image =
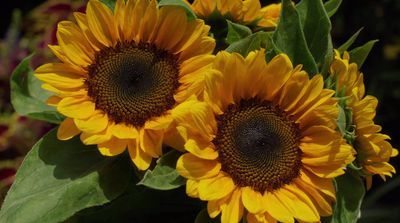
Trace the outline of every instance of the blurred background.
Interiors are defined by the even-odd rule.
[[[61,20],[72,19],[72,11],[85,11],[85,0],[13,0],[11,4],[2,4],[0,26],[0,205],[15,176],[14,175],[24,156],[40,137],[53,127],[52,125],[20,116],[14,112],[10,104],[9,91],[9,78],[13,70],[23,58],[35,52],[32,62],[32,68],[55,59],[48,50],[47,45],[56,43],[55,35],[57,22]],[[337,13],[332,18],[332,34],[334,46],[338,47],[358,30],[364,27],[353,47],[359,46],[374,38],[379,40],[361,69],[364,74],[367,93],[376,96],[379,100],[377,115],[375,122],[383,126],[383,133],[392,136],[391,144],[396,148],[400,149],[400,6],[400,0],[353,0],[343,2]],[[386,183],[376,176],[372,189],[368,191],[363,204],[360,222],[366,223],[379,222],[400,222],[400,175],[396,174],[393,178],[389,178]],[[400,160],[399,156],[390,161],[400,172]],[[263,5],[277,2],[278,1],[264,0]]]

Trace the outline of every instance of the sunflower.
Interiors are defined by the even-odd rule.
[[[177,127],[187,152],[177,160],[177,170],[183,177],[187,178],[186,191],[188,195],[208,202],[207,209],[210,216],[214,218],[221,213],[222,223],[237,223],[244,215],[248,222],[291,222],[295,220],[309,222],[319,221],[320,217],[333,214],[331,206],[335,199],[335,190],[333,184],[333,178],[344,173],[344,167],[354,159],[352,148],[345,144],[340,134],[335,131],[338,112],[337,102],[332,96],[335,91],[323,88],[323,79],[321,75],[316,75],[310,80],[300,65],[294,68],[287,55],[279,54],[266,64],[263,50],[250,53],[245,59],[240,54],[223,52],[218,53],[212,66],[212,70],[206,74],[205,81],[206,85],[203,102],[198,102],[197,110],[190,116],[181,116]]]
[[[370,187],[372,182],[372,175],[377,174],[385,181],[385,176],[391,176],[395,171],[394,167],[388,163],[389,159],[397,155],[398,151],[392,147],[388,140],[391,138],[389,136],[381,133],[381,126],[375,124],[373,120],[376,114],[376,109],[378,102],[377,98],[370,95],[365,95],[365,87],[363,81],[363,74],[359,72],[358,67],[356,63],[350,63],[350,55],[345,51],[342,58],[340,54],[336,49],[334,61],[331,66],[331,73],[336,82],[335,87],[338,97],[346,98],[345,106],[352,113],[349,125],[350,129],[346,129],[353,135],[348,141],[357,150],[356,162],[358,166],[362,167],[363,172],[367,175],[367,186]]]
[[[103,155],[110,156],[118,155],[128,149],[131,159],[139,169],[147,169],[152,159],[161,155],[163,142],[172,141],[167,137],[174,124],[174,114],[178,112],[188,95],[198,92],[199,81],[196,77],[213,59],[212,52],[216,42],[208,36],[209,28],[202,20],[188,21],[184,10],[178,7],[166,6],[158,9],[156,0],[117,0],[113,13],[105,4],[95,0],[89,0],[86,13],[74,13],[77,23],[65,21],[58,23],[57,37],[59,45],[48,46],[62,62],[45,64],[36,69],[35,74],[37,78],[45,82],[42,87],[57,94],[48,99],[48,103],[57,107],[58,111],[67,117],[58,128],[58,139],[67,140],[78,134],[85,145],[96,144]]]
[[[265,27],[276,27],[276,22],[280,12],[280,4],[272,4],[263,8],[261,8],[260,0],[195,0],[191,5],[191,7],[197,16],[203,19],[208,20],[212,20],[215,18],[221,18],[228,19],[234,22],[246,25],[249,25]]]
[[[262,19],[258,22],[258,26],[263,27],[276,27],[280,16],[281,8],[281,3],[277,3],[279,4],[271,4],[266,6],[261,9]]]

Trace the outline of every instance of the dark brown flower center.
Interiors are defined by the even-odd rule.
[[[171,109],[175,102],[173,96],[178,86],[179,65],[176,57],[164,50],[157,49],[155,46],[142,43],[138,44],[125,42],[119,43],[114,47],[109,47],[102,50],[96,54],[95,62],[87,68],[89,73],[86,83],[88,87],[88,95],[93,98],[97,109],[100,109],[107,113],[110,119],[117,123],[125,123],[137,127],[143,126],[146,121],[154,117],[160,116],[168,110]]]
[[[301,151],[299,147],[299,128],[284,112],[269,102],[256,99],[250,99],[248,100],[243,100],[239,103],[230,105],[223,114],[217,117],[218,125],[218,131],[214,143],[218,151],[220,161],[222,166],[222,170],[229,174],[237,185],[244,187],[249,186],[260,192],[271,191],[290,183],[293,179],[299,176],[301,165]]]

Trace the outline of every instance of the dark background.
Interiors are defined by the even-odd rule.
[[[391,144],[396,148],[400,148],[400,140],[399,136],[400,128],[400,24],[400,0],[343,0],[342,4],[338,11],[332,18],[332,34],[334,46],[338,47],[343,43],[360,28],[365,27],[353,47],[361,45],[372,39],[378,39],[379,41],[372,50],[370,55],[361,69],[364,74],[367,94],[374,95],[379,99],[379,103],[375,122],[383,126],[383,133],[392,136]],[[393,178],[389,179],[384,183],[380,178],[375,177],[372,189],[368,192],[364,201],[360,222],[400,222],[400,176],[396,174]],[[0,32],[2,39],[6,30],[10,23],[12,12],[14,8],[19,8],[24,15],[36,6],[43,2],[42,0],[13,0],[11,4],[2,4],[0,10],[1,14],[0,25]],[[400,170],[400,158],[398,157],[391,160],[391,164],[395,166],[397,170]],[[265,4],[276,2],[277,1],[261,1]]]

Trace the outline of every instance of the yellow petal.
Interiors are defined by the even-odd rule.
[[[306,90],[307,89],[308,81],[308,76],[306,72],[302,71],[296,71],[288,81],[283,87],[282,92],[280,95],[280,99],[279,103],[280,107],[286,111],[289,111],[294,108],[299,100]]]
[[[160,130],[141,129],[140,132],[140,146],[142,151],[146,152],[146,153],[154,158],[156,158],[162,155],[162,144],[164,135],[164,131]]]
[[[169,115],[165,115],[163,116],[159,116],[152,120],[146,121],[144,128],[146,129],[159,130],[168,129],[171,124],[173,121],[172,117]]]
[[[334,201],[335,200],[329,199],[326,198],[328,197],[324,197],[321,193],[317,191],[317,189],[310,185],[309,185],[301,180],[296,180],[296,184],[299,189],[300,190],[304,191],[307,195],[312,200],[316,207],[318,211],[318,213],[322,216],[327,216],[332,215],[332,205]]]
[[[323,194],[328,196],[329,197],[334,200],[336,197],[335,190],[332,179],[320,178],[314,175],[308,171],[306,170],[302,170],[300,174],[300,176],[301,180],[309,185],[310,185],[322,192]]]
[[[94,35],[90,30],[89,28],[86,14],[79,12],[74,12],[73,14],[81,30],[83,35],[84,35],[88,42],[96,52],[101,50],[103,47],[103,46]]]
[[[244,205],[244,206],[249,212],[254,214],[256,213],[260,213],[264,211],[265,211],[264,205],[264,201],[263,197],[260,192],[256,191],[249,187],[245,187],[243,188],[242,189],[242,201]]]
[[[67,88],[75,88],[84,86],[84,79],[87,73],[83,73],[66,64],[62,63],[48,63],[38,67],[35,71],[35,75],[38,79],[43,81],[56,87]]]
[[[115,156],[120,154],[125,151],[125,150],[127,146],[128,140],[120,139],[114,137],[110,140],[106,142],[98,144],[98,148],[102,155],[107,156]]]
[[[91,116],[87,119],[76,119],[74,120],[77,127],[84,132],[91,133],[97,133],[102,131],[108,126],[108,122],[109,122],[107,114],[101,111],[97,110],[96,110],[92,116]]]
[[[52,92],[60,96],[67,97],[80,97],[87,96],[87,91],[85,88],[81,88],[81,87],[69,89],[65,88],[55,88],[54,86],[47,84],[43,84],[41,87],[45,90]]]
[[[212,135],[214,132],[213,126],[216,126],[215,118],[211,108],[208,104],[204,102],[200,102],[194,99],[192,100],[190,99],[180,104],[174,108],[171,112],[174,119],[180,124],[185,125],[189,125],[198,132],[202,136],[206,139],[210,141],[212,140]]]
[[[110,132],[109,128],[107,128],[101,132],[97,133],[91,133],[83,132],[80,136],[82,142],[87,145],[99,144],[110,140],[112,136],[111,132]]]
[[[125,11],[126,6],[125,5],[125,0],[118,0],[115,2],[114,13],[114,19],[117,32],[116,34],[116,38],[119,40],[123,41],[125,40],[124,29]]]
[[[62,114],[68,117],[70,117],[80,119],[84,119],[88,118],[94,113],[95,109],[95,104],[86,97],[66,97],[60,101],[57,107],[57,110]]]
[[[265,208],[267,211],[271,216],[279,221],[293,223],[294,221],[293,216],[290,212],[283,204],[278,198],[278,197],[275,192],[265,192],[263,196],[264,200],[264,204]]]
[[[159,13],[157,7],[157,1],[155,0],[151,0],[146,9],[144,13],[144,17],[139,20],[140,22],[140,26],[136,41],[141,41],[145,42],[150,41],[155,39],[150,39],[153,33],[158,35],[158,31],[159,30],[155,29],[157,22],[161,20],[158,17]],[[141,38],[139,40],[138,36],[139,37]]]
[[[276,93],[277,93],[290,77],[293,66],[290,60],[287,55],[284,54],[280,54],[276,56],[267,64],[266,73],[266,74],[268,78],[266,89],[267,89],[267,93],[266,100],[272,101],[272,100]]]
[[[308,222],[316,222],[320,220],[319,214],[311,200],[301,191],[297,188],[289,184],[285,186],[274,192],[276,196],[280,201],[287,209],[291,214],[293,216],[297,219]]]
[[[57,106],[58,104],[62,99],[61,97],[55,96],[51,96],[46,100],[46,104],[47,104],[51,106]]]
[[[125,15],[124,22],[124,31],[125,39],[128,41],[132,41],[139,32],[140,24],[144,15],[145,11],[149,4],[149,1],[144,1],[128,0],[126,3]]]
[[[148,169],[151,163],[152,159],[152,157],[148,155],[140,149],[138,144],[137,141],[138,140],[130,140],[128,143],[128,149],[131,159],[137,167],[137,168],[141,170],[145,170]]]
[[[89,1],[87,5],[86,13],[87,15],[88,25],[91,31],[102,44],[107,47],[112,46],[115,42],[115,32],[116,30],[114,26],[114,21],[112,13],[108,7],[99,1]]]
[[[230,198],[227,202],[227,204],[222,211],[221,219],[221,223],[234,223],[239,222],[243,215],[243,205],[241,201],[241,190],[237,188],[232,194]]]
[[[170,6],[163,6],[160,11],[160,18],[161,23],[157,29],[158,34],[154,42],[159,46],[164,49],[171,50],[179,41],[182,37],[186,28],[187,20],[185,12],[182,8],[178,7]]]
[[[184,145],[186,150],[196,156],[203,159],[215,160],[218,156],[218,152],[212,147],[212,143],[208,142],[201,142],[204,140],[198,140],[188,139]]]
[[[172,128],[164,134],[164,144],[168,145],[169,146],[182,152],[186,151],[185,150],[184,146],[187,139],[187,130],[186,128],[181,126],[177,126],[176,128]]]
[[[197,157],[189,153],[187,153],[183,155],[178,159],[176,168],[179,173],[186,178],[191,179],[203,179],[212,177],[216,176],[219,172],[221,168],[221,164],[219,162],[212,160],[204,160]]]
[[[112,134],[116,137],[122,139],[132,139],[137,138],[139,137],[139,133],[137,129],[134,127],[128,126],[124,124],[120,123],[118,124],[114,124],[111,129]]]
[[[220,174],[216,176],[209,179],[204,179],[199,181],[198,192],[199,190],[199,198],[202,200],[215,200],[220,199],[226,196],[232,192],[235,188],[235,186],[233,180],[228,176],[226,174],[220,173]]]
[[[57,132],[57,138],[60,140],[68,140],[77,135],[81,132],[76,126],[73,119],[69,118],[66,118],[60,125]]]
[[[259,214],[254,214],[248,213],[247,215],[247,219],[248,223],[277,223],[277,220],[272,217],[271,215],[266,212]]]
[[[199,197],[198,189],[198,185],[199,185],[198,181],[194,180],[188,179],[186,183],[186,192],[188,196],[196,198]]]
[[[70,21],[62,21],[58,23],[57,32],[57,38],[59,45],[64,53],[72,62],[78,66],[85,67],[93,63],[95,53],[93,49],[86,39],[82,34],[78,26],[74,23]]]
[[[52,52],[56,55],[56,57],[69,66],[73,67],[74,69],[82,71],[82,73],[85,73],[84,69],[81,67],[77,65],[68,58],[62,50],[60,46],[56,45],[48,45],[48,46]]]
[[[204,20],[196,19],[196,20],[188,22],[188,25],[185,27],[186,29],[183,35],[180,40],[181,41],[176,44],[175,51],[177,53],[185,50],[190,47],[201,38],[201,35],[203,31],[203,27],[205,26]]]

